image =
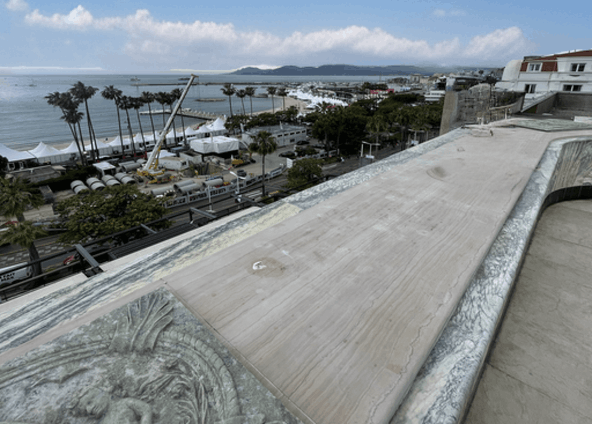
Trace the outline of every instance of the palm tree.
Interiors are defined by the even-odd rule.
[[[162,112],[163,120],[163,132],[166,125],[164,115],[165,115],[164,110],[165,112],[165,104],[167,103],[168,99],[168,93],[164,92],[158,92],[153,96],[155,97],[155,101],[159,103],[161,105],[163,113]],[[166,134],[164,140],[164,146],[166,150],[168,147],[166,138]]]
[[[173,96],[175,101],[178,101],[182,96],[183,92],[180,88],[176,88],[171,91],[171,95]],[[182,112],[180,115],[181,119],[184,142],[184,145],[187,146],[187,139],[185,130],[184,117]]]
[[[276,87],[267,87],[267,91],[270,96],[271,96],[272,100],[272,113],[275,113],[274,104],[274,96],[276,92]]]
[[[34,192],[31,186],[23,180],[18,178],[10,180],[3,178],[0,181],[0,215],[7,218],[12,217],[16,217],[19,222],[25,222],[24,213],[29,207],[38,208],[44,204],[43,198],[39,192]]]
[[[79,132],[81,134],[80,122],[83,118],[84,114],[76,109],[72,108],[64,109],[64,114],[60,118],[64,120],[70,127],[73,131],[74,140],[77,145],[79,152],[81,155],[81,160],[83,164],[87,163],[86,156],[81,152],[80,146],[84,144],[80,134],[80,141],[78,138],[78,134],[76,130],[76,126],[78,126]]]
[[[149,92],[142,92],[141,97],[140,97],[144,103],[148,105],[151,124],[152,129],[154,138],[156,139],[156,135],[151,108],[150,104],[155,101],[155,97],[153,93]]]
[[[266,155],[270,154],[276,151],[278,146],[275,140],[272,136],[272,134],[266,131],[259,131],[253,138],[253,142],[250,144],[254,144],[253,148],[262,158],[262,197],[266,197],[265,184],[265,159]]]
[[[243,110],[243,115],[246,115],[244,104],[244,96],[245,98],[247,94],[245,89],[240,89],[236,91],[236,96],[241,99],[242,106]]]
[[[175,94],[171,93],[165,93],[166,104],[170,107],[171,113],[172,114],[173,105],[176,99]],[[172,120],[173,130],[173,141],[175,146],[177,145],[176,134],[176,128],[174,119]]]
[[[116,88],[112,85],[108,86],[105,86],[104,90],[101,93],[102,97],[108,100],[112,100],[115,102],[117,114],[118,122],[119,134],[121,146],[122,159],[125,159],[125,155],[123,142],[123,138],[121,124],[118,102],[122,95],[122,91]]]
[[[131,120],[129,114],[129,109],[133,108],[133,102],[131,97],[126,96],[122,96],[119,100],[118,107],[126,112],[128,127],[130,141],[132,149],[132,154],[135,158],[136,155],[135,146],[133,139],[133,134],[131,124]]]
[[[288,93],[285,87],[281,87],[277,92],[277,95],[281,97],[282,97],[283,106],[283,110],[285,110],[285,97],[287,97]]]
[[[250,87],[246,87],[245,90],[246,95],[250,97],[250,101],[251,111],[250,113],[252,117],[253,112],[252,107],[252,98],[255,94],[256,91],[254,87],[248,86]]]
[[[79,112],[78,109],[80,102],[72,96],[72,94],[68,92],[60,93],[59,106],[68,114],[75,118],[72,119],[70,123],[76,131],[76,127],[78,127],[78,131],[80,144],[83,152],[86,152],[83,139],[83,135],[80,122],[81,122],[84,115],[84,113]],[[87,164],[86,155],[83,160]]]
[[[165,104],[167,104],[168,97],[168,93],[164,92],[157,92],[155,95],[155,99],[161,106],[162,107],[163,127],[164,128],[166,124],[165,121]]]
[[[146,154],[147,147],[146,149],[146,144],[141,124],[140,113],[139,115],[139,110],[144,104],[141,97],[132,97],[131,100],[131,107],[136,110],[139,127],[143,145],[144,147],[144,151]]]
[[[8,243],[14,245],[19,245],[28,250],[30,262],[36,261],[41,259],[34,243],[36,239],[46,236],[47,234],[41,227],[35,226],[30,222],[26,221],[24,222],[20,222],[16,225],[11,225],[0,237],[0,241],[3,243]],[[42,271],[41,262],[38,262],[33,265],[33,276],[41,275]]]
[[[223,94],[228,96],[229,97],[230,111],[230,117],[234,116],[233,115],[232,111],[231,96],[235,94],[236,90],[232,85],[231,83],[225,83],[223,88],[220,90],[224,93]]]
[[[387,126],[386,121],[383,115],[379,114],[376,114],[370,118],[367,122],[366,126],[366,130],[375,135],[377,140],[375,140],[376,144],[379,144],[379,136],[386,130]]]
[[[62,93],[55,91],[57,92],[51,93],[44,97],[47,99],[48,104],[54,107],[59,107],[63,115],[60,119],[63,119],[66,113],[65,107],[70,106],[65,103],[65,97],[62,97]],[[71,125],[68,121],[66,121],[75,141],[77,148],[79,152],[81,163],[84,164],[86,159],[82,152],[81,146],[76,133],[76,127]]]
[[[80,102],[84,102],[85,106],[88,126],[91,151],[93,158],[98,159],[99,155],[98,148],[96,140],[96,136],[94,130],[91,119],[88,106],[88,99],[92,98],[99,89],[91,86],[86,86],[79,80],[69,91],[73,96],[76,101]]]

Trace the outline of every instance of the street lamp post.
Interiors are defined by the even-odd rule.
[[[229,171],[230,173],[231,174],[236,177],[236,193],[237,199],[240,199],[240,179],[245,180],[246,180],[246,177],[241,177],[239,176],[235,173],[231,171]]]

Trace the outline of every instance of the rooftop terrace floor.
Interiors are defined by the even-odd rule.
[[[592,364],[592,341],[590,337],[590,327],[592,323],[592,263],[590,259],[592,252],[592,200],[559,203],[548,208],[539,222],[493,350],[488,360],[465,424],[533,423],[592,423]]]

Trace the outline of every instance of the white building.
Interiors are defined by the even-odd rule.
[[[525,91],[527,99],[543,96],[551,92],[592,92],[592,50],[581,50],[555,54],[546,56],[527,56],[522,60],[513,60],[508,63],[503,72],[502,80],[496,84],[496,88],[512,91]]]
[[[244,133],[242,137],[242,141],[245,146],[251,143],[256,135],[261,131],[266,131],[270,133],[279,147],[285,146],[296,143],[299,141],[307,140],[307,130],[304,126],[281,124],[281,125],[261,127],[252,128]]]

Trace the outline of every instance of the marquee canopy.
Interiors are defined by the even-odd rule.
[[[19,151],[11,149],[0,143],[0,155],[8,159],[8,162],[15,162],[19,161],[35,159],[35,156],[28,152]]]

